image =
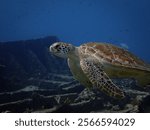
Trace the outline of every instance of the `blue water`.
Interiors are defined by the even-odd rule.
[[[110,42],[116,44],[120,46],[121,45],[127,48],[131,51],[145,60],[150,61],[149,53],[150,47],[150,1],[148,0],[85,0],[25,0],[0,0],[0,41],[10,41],[37,38],[45,36],[57,36],[61,41],[68,42],[78,45],[85,42],[94,41]]]

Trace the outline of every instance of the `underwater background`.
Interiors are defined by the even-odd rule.
[[[135,54],[147,62],[150,62],[150,56],[149,52],[150,48],[150,0],[83,0],[0,0],[0,112],[150,112],[150,92],[149,88],[145,89],[140,88],[133,79],[113,79],[115,83],[124,88],[124,89],[128,96],[124,101],[117,101],[97,92],[89,91],[72,77],[66,61],[62,59],[53,56],[49,53],[48,48],[51,44],[57,41],[61,41],[73,44],[77,46],[87,42],[104,42],[111,43],[124,48]]]

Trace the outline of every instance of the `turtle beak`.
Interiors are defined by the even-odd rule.
[[[51,52],[52,52],[53,49],[51,45],[49,48],[50,53]]]
[[[52,53],[54,53],[56,51],[52,45],[49,47],[49,51]]]

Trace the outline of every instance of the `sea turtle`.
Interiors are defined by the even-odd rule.
[[[140,86],[145,86],[150,83],[150,65],[146,63],[128,51],[120,47],[118,47],[112,44],[92,42],[80,45],[79,47],[76,47],[71,44],[69,44],[61,42],[56,42],[49,47],[50,52],[58,57],[67,58],[69,67],[75,79],[77,79],[80,83],[89,88],[90,88],[94,87],[108,95],[115,98],[120,99],[124,98],[125,96],[123,90],[113,83],[112,78],[135,78],[138,82]]]

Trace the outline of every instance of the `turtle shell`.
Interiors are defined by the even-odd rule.
[[[102,63],[106,63],[111,65],[116,66],[130,68],[141,70],[147,71],[150,72],[150,65],[146,63],[141,59],[133,54],[127,50],[124,49],[111,44],[105,43],[100,43],[92,42],[90,43],[84,44],[80,46],[80,52],[86,56],[92,56],[96,58],[102,62]]]

